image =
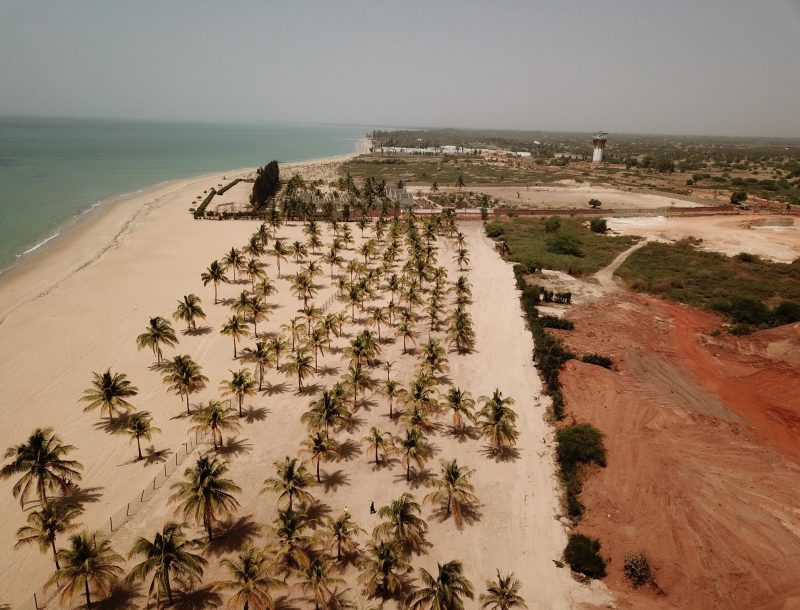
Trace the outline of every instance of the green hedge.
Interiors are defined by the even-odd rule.
[[[201,218],[204,216],[206,208],[210,202],[217,193],[216,189],[211,188],[208,195],[202,202],[199,207],[195,210],[194,214],[194,218]]]

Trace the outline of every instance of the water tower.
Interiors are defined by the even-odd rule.
[[[592,164],[599,164],[602,162],[603,154],[607,139],[607,133],[602,131],[592,133],[593,149],[593,153]]]

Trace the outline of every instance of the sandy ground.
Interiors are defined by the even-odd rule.
[[[628,235],[652,236],[670,240],[678,240],[692,236],[703,240],[702,248],[732,256],[742,252],[746,252],[780,262],[790,262],[800,257],[800,224],[797,219],[787,216],[746,216],[667,217],[607,218],[610,231]]]
[[[104,528],[109,515],[122,513],[131,501],[136,514],[111,536],[116,549],[125,554],[136,536],[150,536],[174,515],[166,500],[169,485],[160,485],[143,505],[136,505],[141,490],[147,488],[187,437],[188,423],[179,397],[165,393],[149,352],[137,352],[134,341],[151,315],[170,315],[179,297],[192,291],[202,297],[212,333],[180,337],[179,353],[190,353],[210,379],[207,389],[191,398],[194,405],[219,397],[218,382],[241,364],[232,360],[231,339],[216,332],[229,310],[222,305],[213,306],[213,287],[203,287],[198,274],[233,245],[242,246],[258,223],[193,221],[187,210],[197,194],[221,181],[221,174],[168,184],[108,208],[32,260],[3,276],[0,288],[0,411],[4,416],[0,448],[21,442],[37,426],[53,426],[66,442],[78,446],[74,456],[84,464],[82,487],[87,499],[82,520],[90,529]],[[517,573],[530,608],[571,608],[583,601],[605,601],[602,584],[591,590],[574,582],[566,570],[555,567],[567,536],[556,518],[558,492],[551,455],[544,445],[550,435],[537,399],[541,387],[530,360],[531,340],[522,320],[510,266],[500,260],[475,224],[466,226],[473,264],[469,274],[474,290],[473,313],[479,349],[467,357],[451,354],[450,379],[480,397],[498,387],[516,399],[520,420],[519,460],[498,464],[483,457],[479,440],[462,442],[441,432],[435,436],[437,454],[429,469],[436,472],[440,458],[453,458],[475,469],[476,493],[482,502],[480,522],[459,532],[450,521],[439,524],[424,507],[434,551],[414,564],[432,570],[436,562],[459,558],[478,591],[497,568]],[[204,583],[218,577],[217,558],[235,550],[248,539],[265,542],[258,529],[275,517],[274,497],[258,493],[275,460],[296,453],[305,431],[298,418],[314,396],[295,393],[293,380],[271,370],[269,390],[246,401],[247,418],[240,435],[225,439],[235,481],[243,488],[240,510],[208,553],[211,563]],[[134,405],[151,412],[162,433],[155,436],[150,462],[134,462],[135,448],[124,438],[104,432],[95,413],[83,413],[77,400],[95,372],[109,367],[126,373],[139,389]],[[377,521],[367,511],[371,500],[379,506],[407,489],[400,466],[375,472],[367,457],[356,451],[351,460],[323,465],[326,484],[315,492],[335,515],[348,505],[357,522],[370,531]],[[0,576],[1,601],[15,608],[32,608],[31,592],[51,574],[52,558],[32,548],[4,554]],[[24,517],[7,481],[0,483],[0,548],[10,549]],[[272,332],[297,313],[298,301],[289,293],[287,279],[277,279],[279,292],[269,300],[278,307],[260,330]],[[356,441],[374,424],[389,430],[384,399],[374,395],[359,415],[364,421]],[[386,345],[384,357],[400,361],[391,374],[404,382],[411,376],[415,358],[400,358],[401,343]],[[327,372],[311,382],[330,385],[347,368],[338,353],[327,354],[320,364]],[[220,298],[234,297],[246,285],[221,286]],[[216,602],[213,595],[199,592],[193,601],[207,607]],[[439,258],[455,275],[451,252],[444,247]],[[333,290],[324,282],[316,302],[325,303]],[[289,238],[300,236],[299,225],[281,230]],[[265,258],[271,277],[277,277],[273,259]],[[294,264],[281,265],[284,276],[294,271]],[[419,501],[426,491],[412,488]],[[386,373],[379,369],[372,373],[377,380]],[[352,570],[344,576],[354,586]],[[143,607],[143,596],[132,601]],[[226,171],[227,180],[239,174]],[[361,329],[351,325],[348,334]]]
[[[643,193],[623,190],[599,185],[579,185],[575,184],[561,185],[552,184],[545,186],[487,186],[467,185],[463,190],[485,193],[499,200],[501,206],[507,205],[542,208],[569,208],[588,209],[588,201],[593,198],[600,199],[603,208],[614,209],[652,209],[676,207],[699,207],[703,204],[664,194]],[[430,185],[408,187],[411,192],[430,193]],[[440,186],[441,192],[457,192],[456,187]]]
[[[561,374],[569,420],[591,422],[605,433],[609,457],[608,466],[589,473],[582,497],[588,511],[578,528],[601,539],[609,573],[607,580],[622,608],[796,608],[800,602],[800,512],[800,493],[796,484],[800,469],[800,384],[800,325],[788,326],[760,332],[745,338],[708,334],[722,323],[713,315],[676,304],[622,292],[601,301],[569,311],[576,329],[562,335],[568,346],[579,354],[597,352],[614,358],[614,371],[571,360]],[[622,575],[625,554],[646,550],[656,569],[656,578],[666,595],[658,596],[649,588],[633,591]]]

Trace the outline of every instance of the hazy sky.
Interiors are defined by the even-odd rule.
[[[0,114],[236,121],[291,121],[397,126],[439,126],[698,134],[800,136],[800,0],[678,0],[426,1],[205,1],[201,0],[83,1],[0,0]]]

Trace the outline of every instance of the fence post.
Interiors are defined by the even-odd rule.
[[[178,452],[176,452],[175,457],[176,467],[178,464]]]
[[[34,602],[36,610],[40,610],[39,609],[38,601],[36,593],[33,594],[34,600]]]
[[[156,487],[156,477],[154,477],[153,484],[153,488],[155,491]]]
[[[129,515],[130,503],[128,503],[126,507],[126,517],[130,516]]]
[[[111,517],[109,517],[110,526],[110,530],[113,534],[113,518]]]
[[[144,502],[144,497],[145,491],[143,488],[141,495],[140,502]]]
[[[165,462],[164,471],[165,475],[164,473],[165,479],[167,476],[167,466]]]

